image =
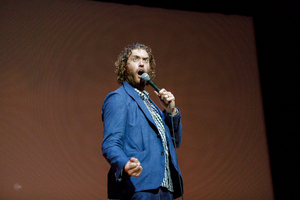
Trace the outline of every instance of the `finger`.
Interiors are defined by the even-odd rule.
[[[131,162],[136,164],[136,166],[139,166],[140,164],[139,160],[136,158],[134,158],[130,160]]]
[[[161,99],[164,100],[165,100],[170,97],[170,94],[168,93],[164,93],[161,95]]]
[[[164,88],[162,89],[158,92],[160,96],[162,96],[166,93],[164,92],[167,92]]]
[[[140,166],[138,167],[132,172],[131,176],[135,176],[136,177],[140,176],[140,175],[142,172],[143,168]]]
[[[173,95],[171,94],[169,94],[164,97],[167,99],[172,99],[173,97]]]
[[[165,91],[167,92],[163,92],[162,95],[163,96],[167,98],[170,97],[174,96],[173,95],[171,92]]]
[[[165,95],[164,98],[165,101],[170,102],[174,100],[174,96],[170,93],[170,94]]]
[[[129,170],[132,170],[138,167],[139,166],[141,166],[137,163],[130,163],[130,167]]]
[[[143,168],[140,166],[139,170],[136,174],[136,177],[140,176],[142,172]]]
[[[138,159],[133,157],[128,161],[128,162],[125,167],[126,170],[130,170],[136,168],[134,167],[140,166],[140,163]]]
[[[165,90],[167,89],[163,88],[158,92],[161,94],[165,92],[167,91]]]
[[[132,176],[134,174],[135,170],[135,168],[132,168],[127,171],[128,175]]]
[[[170,102],[171,101],[175,100],[175,97],[174,96],[170,96],[167,98],[165,99]]]
[[[132,162],[129,160],[126,164],[124,168],[125,172],[130,173],[128,172],[133,169],[138,165],[136,163]]]
[[[134,176],[140,173],[141,169],[141,166],[138,166],[134,168],[129,170],[127,173],[129,174],[127,175]]]

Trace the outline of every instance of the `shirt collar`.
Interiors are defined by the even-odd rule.
[[[148,100],[149,98],[149,93],[145,90],[141,91],[136,88],[134,88],[135,90],[142,99],[143,100]]]

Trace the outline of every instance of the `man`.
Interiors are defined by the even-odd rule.
[[[173,94],[167,90],[163,89],[155,93],[159,99],[162,106],[165,110],[162,112],[148,96],[148,92],[144,90],[145,83],[141,78],[142,73],[148,73],[152,79],[155,75],[155,61],[150,48],[142,44],[137,43],[125,48],[118,58],[115,64],[116,65],[117,81],[123,85],[116,90],[107,95],[104,101],[102,109],[102,118],[104,126],[104,134],[102,144],[102,151],[104,156],[111,166],[108,176],[108,198],[113,199],[119,198],[122,199],[173,199],[182,196],[182,179],[176,156],[175,148],[179,147],[181,143],[182,127],[180,120],[181,116],[179,110],[175,106],[175,98]],[[176,138],[172,138],[172,123],[175,137]]]

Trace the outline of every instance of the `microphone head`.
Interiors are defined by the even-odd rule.
[[[148,74],[147,73],[143,73],[141,76],[141,79],[145,81],[146,82],[150,81],[151,80]]]

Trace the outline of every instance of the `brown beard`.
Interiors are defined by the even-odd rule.
[[[136,82],[134,78],[134,75],[130,73],[128,73],[127,69],[125,72],[126,79],[126,83],[127,81],[132,87],[140,89],[140,88],[144,88],[144,87],[146,84],[146,82],[142,80],[140,80],[140,83]]]

